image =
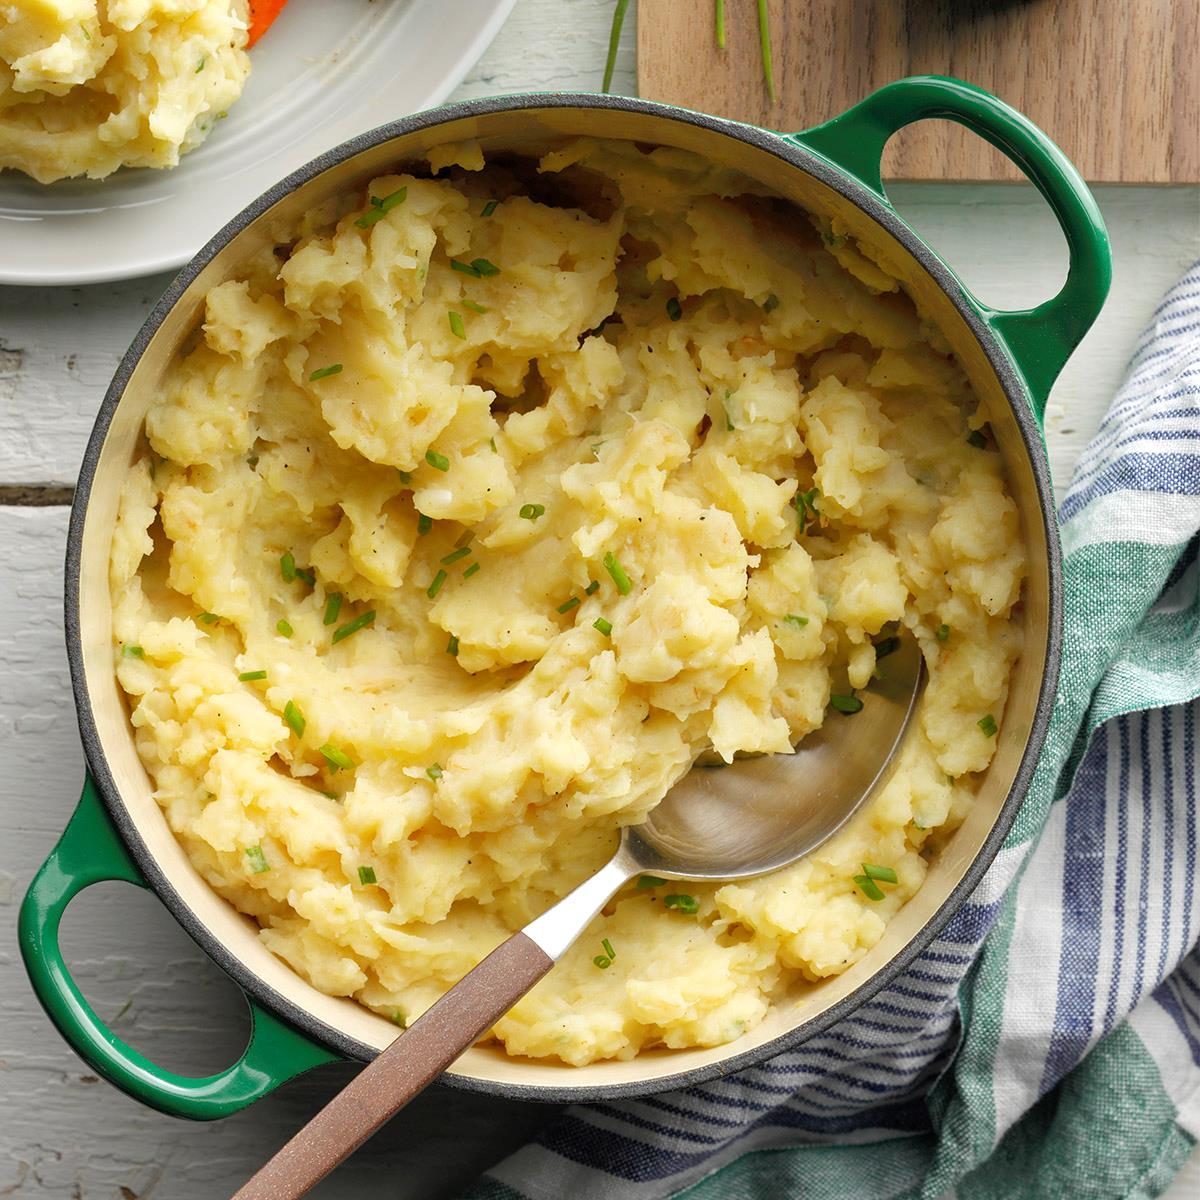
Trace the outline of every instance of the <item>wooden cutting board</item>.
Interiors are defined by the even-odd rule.
[[[758,36],[756,0],[726,0],[727,48],[719,51],[714,36],[714,0],[638,0],[638,79],[639,95],[780,130],[796,131],[830,118],[881,85],[911,73],[951,74],[993,91],[1029,116],[1055,139],[1091,182],[1200,183],[1200,0],[769,0],[777,99],[771,104],[764,86]],[[883,173],[889,178],[987,180],[1021,177],[993,148],[961,128],[928,121],[900,133],[889,145]]]

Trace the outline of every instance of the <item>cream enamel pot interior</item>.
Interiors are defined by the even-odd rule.
[[[898,81],[824,126],[789,137],[647,102],[594,95],[531,96],[466,103],[417,115],[344,144],[277,185],[220,232],[172,283],[130,348],[102,405],[81,472],[71,520],[66,583],[67,647],[90,774],[79,808],[59,845],[35,878],[22,908],[20,932],[23,954],[38,996],[61,1031],[94,1070],[147,1103],[177,1115],[211,1119],[237,1110],[303,1070],[340,1056],[366,1061],[396,1036],[396,1026],[354,1003],[320,994],[264,948],[253,924],[210,890],[169,831],[135,751],[128,714],[113,673],[108,561],[117,503],[145,415],[166,365],[200,318],[206,291],[233,275],[239,263],[302,211],[448,141],[477,138],[486,149],[542,147],[568,136],[587,135],[683,148],[735,168],[807,210],[836,217],[895,274],[952,345],[988,413],[1019,509],[1030,567],[1023,608],[1026,648],[1018,664],[996,756],[969,816],[934,862],[922,889],[889,925],[882,941],[847,973],[788,993],[760,1026],[731,1044],[708,1049],[658,1051],[581,1068],[510,1058],[497,1048],[473,1047],[451,1068],[446,1082],[495,1094],[556,1101],[643,1094],[698,1082],[763,1060],[827,1028],[874,995],[911,961],[970,893],[999,848],[1028,785],[1044,737],[1058,674],[1061,612],[1060,557],[1040,419],[1051,383],[1102,305],[1111,276],[1107,240],[1096,206],[1079,176],[1047,137],[996,98],[955,80],[925,77]],[[68,975],[58,948],[58,923],[70,898],[92,883],[114,877],[152,888],[193,937],[248,995],[255,1031],[243,1058],[225,1071],[201,1081],[161,1071],[105,1028]],[[1035,309],[1003,314],[980,305],[890,207],[878,173],[883,145],[898,128],[925,117],[956,119],[997,145],[1033,179],[1058,217],[1070,246],[1070,271],[1060,295]]]

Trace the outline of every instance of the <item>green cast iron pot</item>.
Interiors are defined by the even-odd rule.
[[[82,737],[90,769],[82,800],[62,839],[35,877],[20,912],[20,945],[35,991],[60,1032],[94,1070],[139,1100],[174,1115],[208,1120],[235,1112],[299,1073],[340,1056],[367,1061],[396,1036],[395,1026],[351,1001],[321,995],[261,946],[254,925],[211,892],[170,834],[134,748],[128,715],[114,677],[107,568],[117,502],[150,403],[171,357],[200,320],[204,295],[304,210],[446,142],[476,137],[486,149],[538,149],[579,134],[687,149],[743,172],[804,209],[837,218],[886,266],[952,346],[987,411],[1018,506],[1030,569],[1023,604],[1025,647],[1014,677],[997,752],[968,818],[932,863],[924,886],[891,923],[879,945],[841,976],[786,993],[759,1027],[724,1047],[643,1053],[630,1062],[604,1062],[581,1068],[507,1057],[496,1047],[473,1047],[450,1069],[446,1082],[502,1095],[564,1102],[635,1095],[698,1083],[783,1052],[844,1018],[903,971],[974,888],[996,853],[1022,799],[1044,738],[1058,673],[1061,613],[1060,556],[1041,423],[1049,388],[1100,310],[1110,282],[1110,252],[1099,212],[1083,181],[1055,145],[1020,114],[982,90],[952,79],[920,76],[888,85],[836,119],[799,134],[783,135],[653,103],[596,95],[524,96],[451,105],[393,123],[332,150],[261,197],[207,244],[169,287],[129,350],[104,401],[81,469],[71,521],[65,583],[68,648]],[[253,1014],[253,1034],[241,1058],[227,1070],[201,1080],[162,1071],[106,1028],[71,979],[58,946],[59,921],[70,899],[91,884],[111,878],[153,889],[197,942],[244,989]],[[1030,310],[1001,312],[980,304],[891,207],[880,178],[880,157],[893,132],[929,117],[955,120],[994,144],[1034,182],[1056,215],[1069,245],[1069,272],[1058,296]]]

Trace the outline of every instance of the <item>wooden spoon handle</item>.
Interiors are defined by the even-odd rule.
[[[419,1018],[273,1156],[231,1199],[236,1200],[292,1200],[305,1194],[397,1112],[425,1088],[553,967],[553,959],[522,931],[505,941]]]

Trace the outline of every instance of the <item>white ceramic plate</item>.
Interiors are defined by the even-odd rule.
[[[103,181],[65,180],[46,187],[14,171],[0,172],[0,283],[35,285],[80,284],[135,277],[181,266],[231,217],[278,180],[332,146],[393,119],[440,103],[466,75],[503,24],[516,0],[293,0],[251,53],[252,72],[244,93],[207,140],[172,170],[121,170]]]

